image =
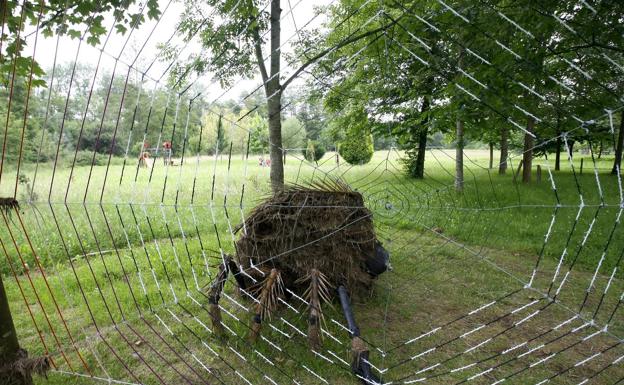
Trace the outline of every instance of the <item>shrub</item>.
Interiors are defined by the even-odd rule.
[[[419,151],[418,147],[414,148],[410,148],[405,151],[405,157],[401,159],[402,162],[405,168],[406,173],[411,177],[421,179],[424,177],[424,158],[419,160]]]
[[[412,177],[418,177],[418,149],[411,148],[405,151],[405,157],[401,159],[402,162],[408,175]]]
[[[348,133],[344,140],[339,147],[339,153],[346,162],[353,165],[360,165],[368,163],[371,159],[374,151],[372,135],[359,133]]]
[[[92,166],[92,162],[94,166],[106,165],[108,162],[108,155],[101,154],[97,152],[94,160],[93,157],[93,151],[87,150],[79,150],[76,154],[76,160],[75,162],[76,166]],[[68,158],[69,166],[72,164],[73,156]]]
[[[316,162],[322,158],[326,152],[326,150],[322,143],[312,140],[308,140],[307,148],[303,152],[305,159],[311,162]]]

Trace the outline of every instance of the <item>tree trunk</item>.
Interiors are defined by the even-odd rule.
[[[506,174],[507,167],[508,151],[508,136],[509,130],[507,126],[503,126],[501,130],[500,156],[499,170],[499,174],[503,175]]]
[[[555,164],[555,170],[558,171],[560,170],[560,161],[561,155],[562,141],[560,135],[561,134],[559,134],[556,141],[556,145]]]
[[[524,137],[523,160],[523,175],[522,179],[523,183],[530,183],[531,181],[532,162],[533,152],[533,137],[528,133],[533,133],[535,122],[534,118],[530,117],[527,120],[527,132]]]
[[[421,131],[419,134],[419,139],[418,152],[416,162],[415,178],[422,179],[424,178],[424,167],[426,151],[428,129],[427,125],[421,129]]]
[[[493,157],[494,145],[491,141],[489,144],[489,169],[492,169],[493,167]]]
[[[428,118],[423,121],[421,129],[418,136],[418,153],[416,163],[415,177],[419,179],[424,179],[424,167],[426,151],[427,140],[428,130],[428,123],[429,119]],[[421,109],[421,113],[425,113],[429,111],[430,105],[429,97],[425,95]]]
[[[457,140],[456,151],[456,166],[455,187],[456,191],[460,192],[463,191],[464,180],[463,169],[463,159],[464,137],[464,124],[463,120],[458,118],[456,124],[456,136]]]
[[[464,142],[464,133],[463,110],[463,103],[460,102],[459,105],[458,115],[456,123],[456,137],[457,141],[456,150],[456,167],[455,184],[455,188],[457,192],[462,192],[464,184],[463,156]],[[460,70],[463,65],[464,51],[463,45],[459,52],[458,67]]]
[[[282,146],[281,123],[281,99],[282,93],[279,74],[280,70],[280,38],[281,30],[280,21],[281,13],[280,0],[271,0],[271,15],[270,19],[271,25],[271,46],[270,69],[271,77],[266,87],[267,95],[267,103],[269,118],[269,132],[270,158],[271,162],[270,175],[271,184],[273,191],[277,191],[282,190],[284,183],[283,151]]]
[[[0,363],[11,361],[17,353],[19,349],[19,346],[16,333],[11,315],[7,296],[3,284],[1,274],[0,277]]]
[[[603,147],[604,143],[603,139],[601,139],[599,145],[598,159],[602,159],[601,158],[603,151]]]
[[[624,110],[621,115],[621,120],[620,125],[617,142],[615,152],[614,164],[612,169],[611,174],[616,175],[618,174],[618,169],[621,173],[621,165],[623,152],[624,142]]]
[[[4,380],[9,380],[7,382],[22,385],[29,385],[33,383],[29,373],[24,376],[19,375],[17,371],[11,370],[11,364],[21,358],[22,352],[19,345],[16,332],[12,319],[7,296],[3,284],[1,274],[0,277],[0,382],[5,383]]]

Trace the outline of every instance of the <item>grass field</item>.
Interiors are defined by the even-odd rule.
[[[21,342],[34,355],[45,352],[28,310],[30,309],[59,370],[41,384],[84,384],[93,382],[61,372],[86,373],[77,351],[96,376],[135,382],[174,384],[184,377],[190,385],[206,379],[211,383],[264,384],[267,376],[279,383],[323,384],[314,371],[331,384],[357,384],[347,365],[350,348],[339,307],[327,308],[324,350],[318,354],[308,351],[306,338],[294,329],[306,330],[305,306],[296,299],[263,332],[266,339],[252,346],[247,340],[251,300],[237,295],[231,282],[223,299],[224,321],[231,329],[228,339],[220,340],[211,335],[205,292],[220,258],[220,250],[232,254],[235,235],[231,231],[254,205],[269,194],[268,168],[259,167],[255,158],[247,161],[238,156],[216,160],[210,157],[185,159],[168,168],[157,162],[152,170],[116,160],[115,165],[58,169],[54,174],[50,164],[40,166],[35,180],[33,165],[23,170],[37,197],[27,204],[27,183],[19,184],[23,214],[8,216],[0,236],[8,258],[0,258],[0,264]],[[586,322],[579,317],[557,331],[552,328],[572,315],[566,307],[582,313],[585,319],[603,324],[612,317],[611,333],[624,336],[621,312],[610,317],[624,287],[619,271],[609,280],[624,248],[624,234],[615,223],[622,201],[617,177],[609,175],[609,158],[597,162],[598,177],[589,158],[585,159],[583,173],[578,169],[581,155],[576,155],[574,175],[566,161],[562,171],[552,172],[555,194],[547,171],[553,161],[535,160],[543,167],[541,183],[515,184],[511,170],[503,177],[488,168],[487,153],[476,150],[467,151],[464,193],[456,193],[453,188],[454,152],[434,149],[427,154],[426,179],[416,180],[405,177],[397,152],[378,152],[367,166],[336,165],[333,154],[328,154],[317,168],[292,156],[286,161],[286,179],[294,183],[330,175],[343,178],[366,197],[366,205],[373,211],[378,237],[392,254],[393,270],[381,276],[369,297],[355,299],[355,315],[372,350],[371,361],[379,368],[389,368],[381,380],[418,379],[416,372],[433,363],[445,362],[427,375],[439,374],[426,383],[452,384],[497,364],[501,366],[472,382],[490,383],[519,371],[508,383],[536,383],[611,345],[615,339],[605,333],[565,349],[593,331],[591,327],[570,331]],[[624,351],[619,345],[592,361],[551,380],[554,384],[590,376]],[[554,340],[534,354],[507,362],[504,356],[485,358],[541,333],[549,333],[534,343]],[[561,273],[575,265],[554,306],[539,293],[548,292],[551,278],[563,251],[567,250]],[[624,374],[617,366],[591,380],[605,385]],[[3,197],[12,193],[15,173],[8,170],[0,185]],[[410,344],[403,343],[446,322],[450,324],[437,333]],[[454,323],[450,321],[512,292],[483,311]],[[525,367],[561,349],[554,360],[526,371]],[[532,289],[522,289],[542,254]],[[540,315],[516,328],[512,325],[541,307]],[[482,348],[460,355],[454,355],[492,337]],[[419,353],[442,344],[433,354],[411,359]],[[453,339],[483,324],[489,326],[461,338]],[[44,266],[50,291],[36,266]],[[65,323],[76,341],[74,350],[65,330]],[[445,373],[477,361],[481,362],[464,370]],[[543,240],[554,217],[551,233],[545,246]],[[38,307],[34,287],[46,311]],[[586,288],[591,281],[596,283],[585,297]],[[59,339],[53,339],[48,320]],[[509,314],[526,303],[532,305]],[[49,292],[54,293],[60,313]],[[609,284],[608,295],[600,295]]]

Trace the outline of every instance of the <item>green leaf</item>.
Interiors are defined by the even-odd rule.
[[[120,24],[116,24],[115,27],[117,33],[123,35],[127,32],[127,28],[124,25]]]
[[[43,88],[47,88],[47,84],[45,80],[41,79],[33,79],[32,84],[33,87],[35,88],[39,87]]]
[[[82,35],[82,33],[80,31],[72,29],[71,29],[66,33],[73,39],[79,39]]]
[[[93,35],[98,36],[102,35],[106,33],[106,29],[99,24],[92,24],[89,29],[89,32]]]
[[[100,40],[97,36],[92,36],[94,35],[87,37],[87,43],[93,46],[95,46],[99,44]]]

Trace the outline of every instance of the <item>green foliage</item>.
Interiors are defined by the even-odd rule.
[[[339,146],[339,153],[346,162],[353,165],[362,165],[368,163],[371,159],[374,152],[372,135],[368,133],[349,132]]]
[[[303,152],[305,159],[311,162],[317,162],[326,154],[326,149],[322,143],[309,139],[308,140],[306,149]]]
[[[99,166],[106,165],[108,160],[107,156],[103,154],[93,153],[93,151],[81,150],[76,153],[76,158],[75,165],[78,166],[92,166],[90,165]],[[68,166],[73,166],[69,162]]]
[[[232,85],[237,76],[252,77],[257,69],[257,65],[254,45],[258,38],[264,34],[268,27],[269,16],[258,0],[252,0],[241,2],[234,0],[190,0],[184,2],[185,10],[178,24],[179,33],[187,40],[193,39],[198,33],[202,38],[203,49],[197,51],[184,63],[177,62],[171,74],[171,79],[179,79],[181,75],[194,72],[201,74],[208,72],[214,73],[222,85]],[[179,54],[180,46],[171,44],[163,47],[163,55],[168,60],[175,59]],[[216,15],[209,18],[201,15]]]
[[[219,116],[216,129],[216,148],[218,152],[219,153],[223,153],[227,148],[229,144],[223,125],[222,119],[222,115],[219,115]]]
[[[308,97],[297,110],[297,118],[303,124],[306,134],[306,138],[318,141],[323,141],[323,133],[327,127],[327,121],[322,104],[316,97]],[[306,90],[300,90],[302,93]]]
[[[15,73],[18,78],[28,78],[32,71],[34,87],[44,86],[45,82],[42,78],[45,73],[33,57],[24,55],[27,51],[24,33],[28,25],[40,25],[41,35],[48,37],[55,35],[68,36],[74,39],[84,38],[88,44],[95,46],[101,42],[101,38],[107,34],[105,15],[113,14],[115,21],[114,27],[117,32],[124,35],[129,28],[136,29],[148,19],[152,20],[157,19],[160,15],[158,0],[149,0],[142,2],[135,0],[112,0],[108,1],[90,0],[49,0],[44,3],[39,1],[26,0],[21,2],[15,1],[0,1],[0,14],[4,15],[2,29],[6,34],[3,38],[3,42],[0,53],[0,83],[6,84],[15,66]]]
[[[269,144],[268,131],[266,126],[257,125],[259,126],[255,126],[251,129],[250,136],[249,151],[253,154],[263,154],[267,153],[269,148]]]
[[[421,177],[418,173],[418,166],[419,168],[418,159],[418,148],[410,148],[405,151],[405,157],[401,160],[404,165],[407,174],[412,177]]]
[[[368,112],[372,133],[390,132],[405,149],[415,148],[417,134],[424,120],[428,122],[430,132],[442,132],[453,142],[457,118],[464,123],[464,140],[500,144],[502,132],[509,130],[509,138],[524,145],[522,126],[526,126],[531,115],[540,117],[534,131],[540,143],[570,130],[578,131],[580,120],[604,116],[603,107],[620,105],[617,95],[621,95],[624,84],[621,71],[613,69],[611,59],[620,64],[624,58],[621,11],[614,2],[605,3],[604,7],[593,9],[571,1],[544,2],[537,6],[529,0],[495,2],[476,6],[469,0],[454,1],[448,6],[455,11],[451,13],[437,1],[410,0],[398,2],[344,0],[330,10],[330,30],[324,44],[328,47],[365,25],[371,29],[381,24],[397,21],[397,27],[387,36],[372,35],[322,59],[323,65],[316,67],[317,76],[325,75],[333,80],[318,85],[314,91],[322,95],[325,104],[333,113],[352,110],[355,101]],[[588,135],[575,139],[607,148],[612,147],[614,137],[604,136],[604,129],[594,125]],[[332,76],[349,55],[357,55],[357,63],[350,63],[340,76]],[[333,137],[340,137],[350,125],[334,125]],[[380,7],[388,17],[373,17]],[[426,109],[422,108],[425,98],[431,103]],[[358,13],[341,22],[357,8]],[[609,90],[599,84],[610,84]]]
[[[290,117],[282,122],[282,147],[287,150],[290,149],[298,149],[302,147],[305,143],[306,133],[304,128],[300,121],[295,117]]]

